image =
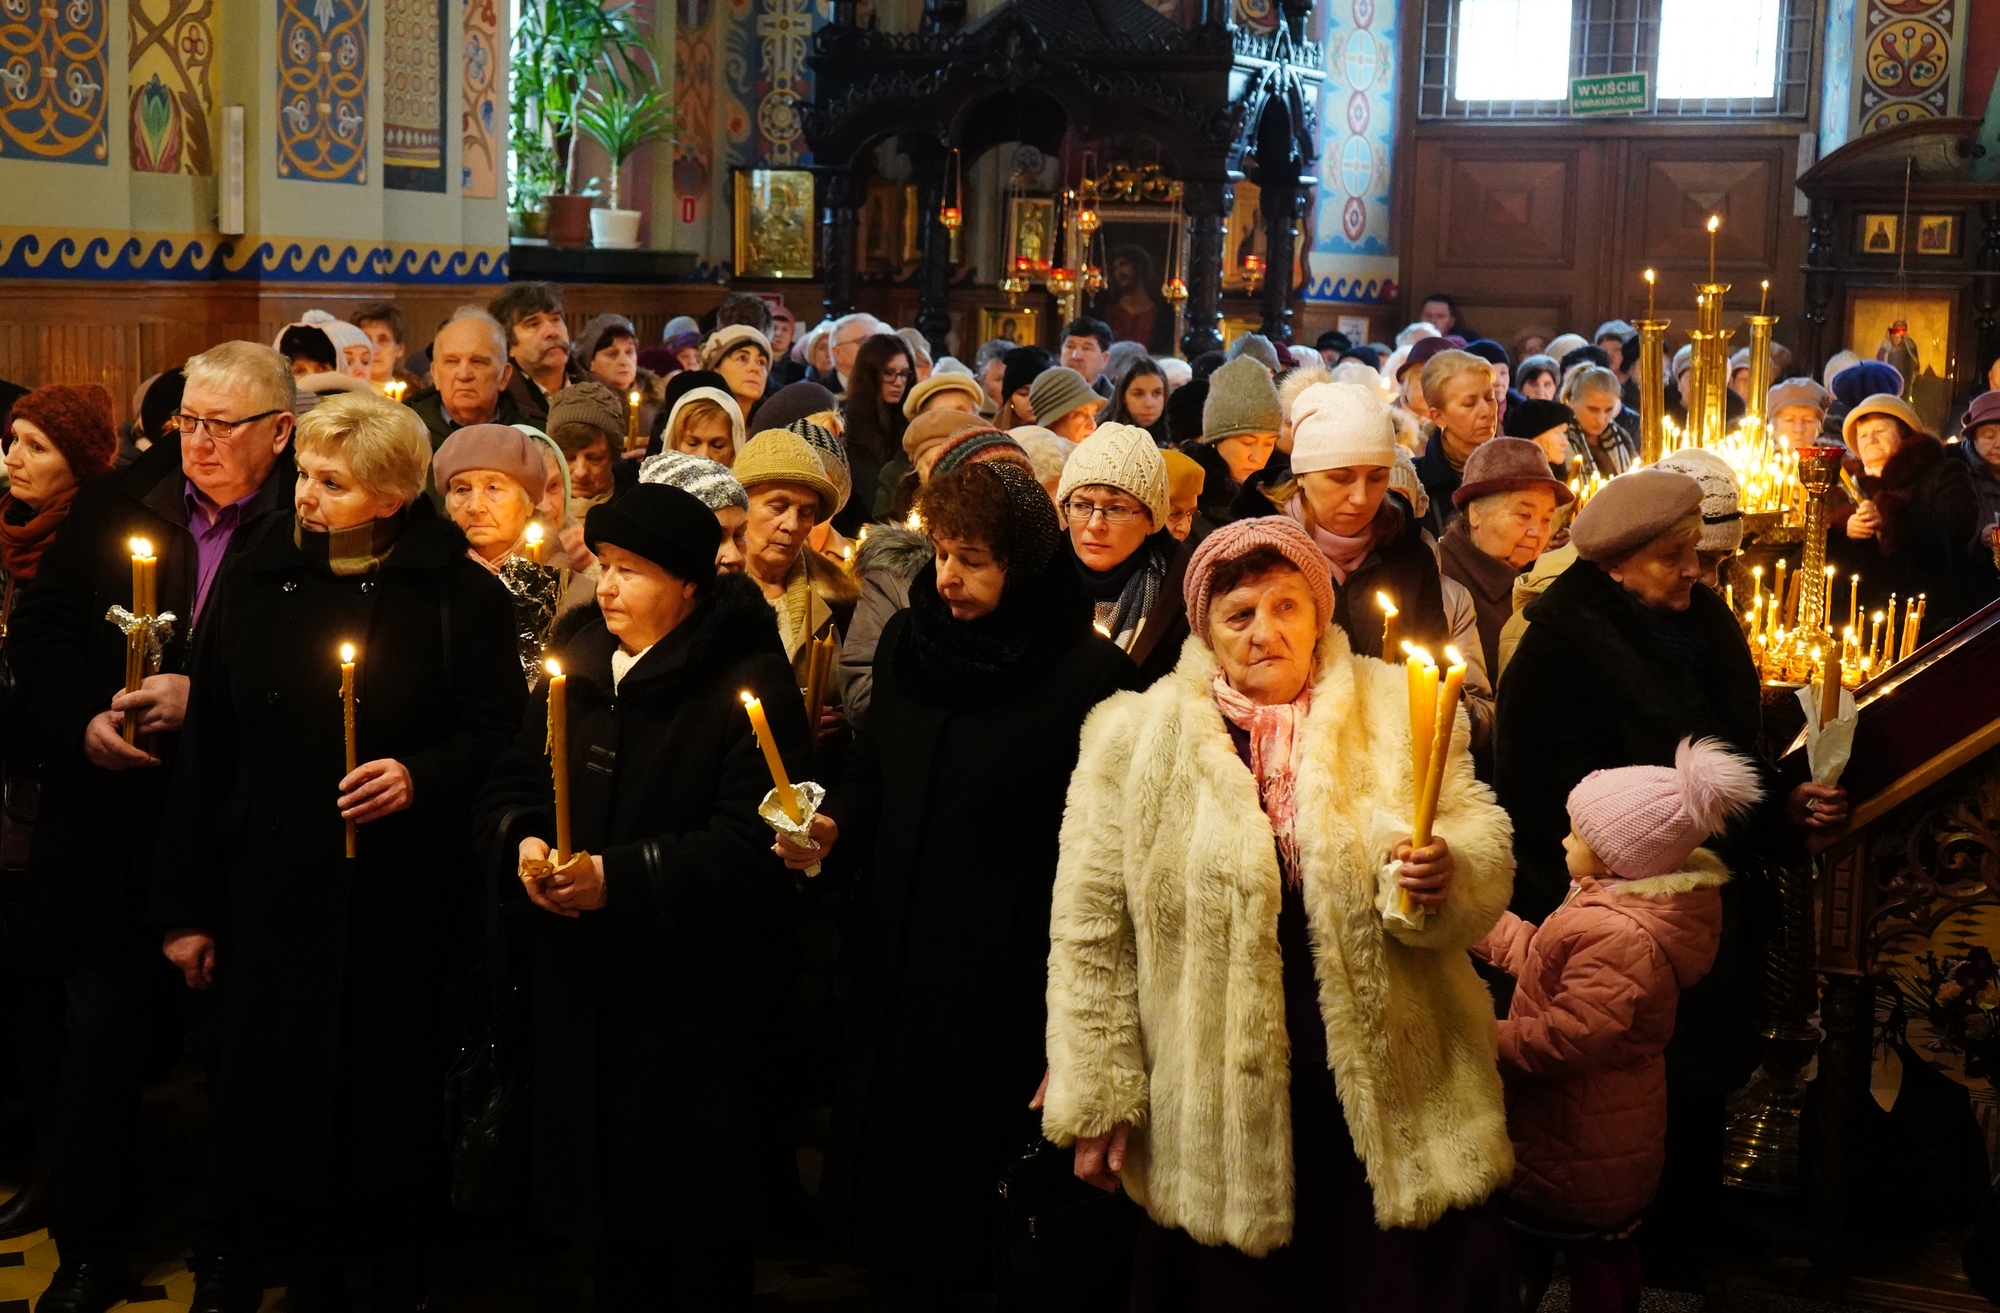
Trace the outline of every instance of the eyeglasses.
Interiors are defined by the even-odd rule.
[[[233,440],[246,426],[284,412],[280,409],[273,409],[236,420],[229,420],[201,417],[178,411],[173,417],[177,429],[184,436],[193,437],[205,431],[212,441],[225,442]]]
[[[1071,523],[1080,526],[1088,524],[1094,516],[1100,514],[1109,525],[1122,525],[1130,522],[1142,512],[1132,507],[1121,505],[1106,506],[1073,500],[1063,504],[1064,512]]]
[[[908,370],[885,370],[880,376],[884,382],[908,382],[914,378],[914,371]]]

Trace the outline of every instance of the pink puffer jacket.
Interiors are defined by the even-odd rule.
[[[1730,877],[1718,857],[1698,849],[1681,873],[1605,885],[1586,879],[1539,928],[1508,912],[1472,951],[1518,979],[1509,1015],[1499,1026],[1499,1060],[1506,1087],[1508,1123],[1518,1165],[1508,1192],[1520,1204],[1552,1219],[1588,1226],[1610,1226],[1635,1216],[1653,1200],[1663,1165],[1666,1106],[1664,1049],[1672,1034],[1680,992],[1708,972],[1717,954],[1722,914],[1719,889]]]

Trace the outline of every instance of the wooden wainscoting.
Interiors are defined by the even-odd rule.
[[[30,387],[48,383],[100,382],[113,392],[121,422],[128,417],[138,383],[217,342],[239,338],[268,342],[309,308],[319,307],[343,319],[371,301],[394,300],[409,318],[413,350],[427,345],[435,330],[460,304],[487,304],[499,289],[492,285],[445,286],[227,282],[196,283],[0,280],[0,377]],[[668,320],[681,314],[700,316],[732,289],[712,284],[629,285],[566,284],[565,307],[573,332],[595,314],[611,311],[632,317],[643,342],[654,343]],[[819,318],[818,286],[743,284],[745,290],[782,293],[788,307],[806,324]]]
[[[1588,334],[1604,319],[1640,317],[1647,303],[1641,271],[1650,266],[1659,272],[1658,311],[1675,322],[1670,336],[1679,341],[1695,315],[1693,285],[1708,273],[1707,217],[1718,213],[1723,221],[1716,248],[1718,277],[1734,286],[1726,302],[1729,325],[1756,307],[1761,279],[1771,280],[1771,309],[1785,318],[1775,336],[1795,343],[1803,302],[1802,264],[1807,237],[1806,220],[1792,213],[1798,122],[1744,125],[1611,124],[1582,122],[1521,124],[1421,123],[1412,128],[1410,164],[1403,170],[1404,220],[1399,238],[1411,314],[1431,291],[1454,296],[1468,325],[1511,348],[1528,328]]]

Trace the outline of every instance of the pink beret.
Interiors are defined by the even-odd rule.
[[[455,431],[437,448],[433,458],[434,484],[442,494],[455,474],[474,469],[492,469],[509,475],[521,484],[533,502],[539,500],[547,486],[548,475],[543,442],[513,426],[489,423],[466,426]]]
[[[1312,592],[1321,629],[1332,623],[1335,610],[1334,589],[1327,561],[1315,543],[1297,523],[1287,517],[1277,515],[1238,520],[1211,533],[1195,550],[1187,568],[1183,587],[1192,632],[1208,645],[1207,624],[1211,582],[1218,567],[1263,548],[1274,549],[1301,572]]]

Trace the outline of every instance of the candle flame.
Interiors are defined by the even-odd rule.
[[[1706,223],[1707,231],[1712,235],[1719,231],[1720,224],[1720,219],[1719,215],[1711,215]]]
[[[628,399],[631,405],[635,407],[641,402],[641,393],[637,390],[633,390],[628,395]]]
[[[1766,279],[1761,281],[1761,289],[1767,292],[1770,286],[1770,281]]]
[[[923,518],[918,510],[912,509],[906,521],[906,527],[913,532],[922,532],[924,527]]]
[[[1386,592],[1378,590],[1376,594],[1376,602],[1385,615],[1392,616],[1399,614],[1397,608]]]
[[[152,546],[149,540],[135,537],[129,540],[129,547],[133,556],[139,558],[150,558],[153,554]]]
[[[1644,279],[1650,285],[1654,284],[1656,280],[1656,273],[1654,269],[1649,268],[1644,271]]]
[[[356,649],[352,643],[342,644],[340,651],[341,664],[351,665],[355,662]]]
[[[526,527],[525,534],[528,544],[538,544],[543,541],[544,533],[542,525],[536,522],[530,522]]]
[[[552,659],[546,659],[544,665],[547,673],[553,677],[562,677],[562,672],[559,661]]]
[[[1420,646],[1413,647],[1405,641],[1404,646],[1408,651],[1410,655],[1415,657],[1427,666],[1435,669],[1436,661],[1426,649]]]
[[[1093,627],[1098,634],[1108,639],[1112,637],[1111,631],[1103,623],[1094,623]]]
[[[752,705],[758,701],[749,690],[743,690],[739,695],[743,704],[747,707]]]
[[[1462,667],[1467,663],[1455,647],[1447,646],[1444,650],[1449,665]]]

